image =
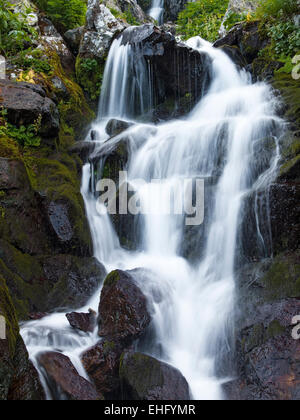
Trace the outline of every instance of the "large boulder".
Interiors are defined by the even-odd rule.
[[[217,48],[227,46],[235,46],[239,48],[241,53],[245,58],[248,64],[251,64],[258,56],[261,50],[262,50],[269,44],[269,39],[262,35],[259,30],[259,26],[260,22],[254,21],[255,22],[242,23],[237,25],[232,29],[229,32],[226,36],[219,40],[215,42],[214,46]]]
[[[11,299],[11,297],[4,278],[0,274],[0,320],[1,324],[0,328],[1,332],[0,343],[0,400],[43,400],[45,397],[37,372],[30,361],[25,345],[19,333],[19,329],[17,315]],[[1,335],[5,331],[5,338]]]
[[[299,251],[293,254],[289,253],[278,256],[272,260],[267,260],[260,263],[255,263],[245,266],[238,274],[238,284],[237,295],[238,299],[236,324],[237,340],[235,359],[238,379],[226,385],[226,391],[229,399],[253,400],[299,400],[300,385],[299,378],[299,359],[300,341],[292,338],[292,319],[300,314]]]
[[[53,159],[35,159],[34,169],[32,173],[25,167],[23,162],[0,158],[0,183],[2,192],[0,199],[2,214],[0,221],[0,236],[25,253],[33,255],[42,255],[49,254],[51,249],[55,253],[67,253],[86,256],[92,256],[92,243],[88,223],[86,219],[83,199],[80,193],[80,184],[77,180],[78,176],[74,161],[69,166],[74,166],[74,170]]]
[[[17,83],[6,80],[0,80],[0,106],[4,107],[7,111],[7,117],[10,123],[18,126],[34,124],[41,118],[41,122],[39,131],[40,135],[47,137],[54,137],[58,134],[59,128],[59,114],[56,106],[54,102],[46,96],[45,91],[40,86],[28,83]]]
[[[135,340],[142,336],[145,332],[150,323],[151,319],[146,298],[131,273],[119,270],[110,273],[105,280],[101,295],[99,310],[99,335],[109,341],[115,341],[123,343],[125,345],[129,345]]]
[[[60,353],[52,352],[44,353],[39,356],[39,360],[40,366],[44,369],[52,392],[55,399],[82,400],[100,400],[104,398],[97,392],[92,384],[79,375],[69,358]]]
[[[20,320],[24,320],[28,319],[30,313],[41,312],[50,312],[57,308],[74,309],[82,307],[93,295],[97,290],[105,277],[106,272],[103,266],[94,258],[82,258],[70,255],[60,255],[35,257],[22,253],[7,242],[1,239],[0,242],[0,272],[5,276],[8,287],[12,294],[13,302]]]
[[[169,119],[173,113],[180,106],[183,100],[184,106],[184,113],[188,112],[198,101],[209,85],[210,79],[207,63],[210,59],[206,53],[202,53],[190,48],[185,44],[177,42],[175,36],[151,24],[147,24],[142,26],[126,29],[121,36],[123,44],[131,44],[136,61],[144,59],[153,70],[153,78],[152,83],[155,94],[154,103],[158,105],[164,104],[167,100],[170,111]]]
[[[184,400],[190,400],[189,386],[186,380],[180,372],[172,366],[141,353],[126,352],[122,355],[120,365],[120,377],[122,389],[122,399],[129,400],[173,400],[177,401]]]
[[[118,397],[120,390],[119,370],[120,358],[124,349],[117,343],[113,341],[101,341],[83,354],[81,359],[84,367],[89,376],[93,381],[98,391],[108,398]]]
[[[109,49],[114,37],[125,29],[127,25],[120,20],[114,17],[114,16],[107,7],[96,0],[89,0],[88,3],[85,32],[81,41],[79,52],[80,58],[93,58],[104,59],[108,54]]]

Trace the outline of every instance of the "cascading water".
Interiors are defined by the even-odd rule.
[[[252,84],[248,74],[237,69],[226,54],[199,38],[188,41],[189,46],[209,55],[211,62],[212,81],[208,92],[186,118],[154,126],[137,124],[126,132],[133,144],[128,170],[129,183],[139,178],[147,182],[142,185],[135,184],[143,209],[164,208],[169,195],[161,195],[162,189],[176,185],[184,178],[203,178],[208,192],[206,196],[205,236],[201,237],[201,227],[189,231],[185,224],[185,215],[168,215],[163,212],[146,212],[138,221],[140,242],[135,252],[124,250],[121,246],[108,214],[96,212],[96,197],[90,189],[90,180],[93,175],[90,165],[84,166],[82,189],[94,242],[95,256],[110,270],[118,268],[124,269],[145,268],[152,272],[147,281],[140,281],[140,285],[147,297],[152,300],[152,288],[160,292],[161,300],[154,302],[153,327],[155,331],[155,342],[144,350],[178,368],[188,380],[194,399],[223,399],[222,384],[230,379],[231,370],[223,368],[232,349],[233,313],[235,294],[235,281],[234,277],[238,234],[243,217],[242,206],[245,197],[259,189],[266,188],[275,174],[279,157],[277,138],[283,124],[276,116],[276,101],[267,85],[262,83]],[[101,100],[99,119],[92,129],[99,131],[98,150],[107,138],[103,134],[107,118],[126,117],[133,119],[134,109],[139,114],[144,103],[147,83],[143,73],[138,74],[132,63],[132,47],[122,45],[121,38],[113,44],[108,60]],[[30,355],[37,367],[36,355],[41,351],[57,349],[70,357],[80,373],[84,374],[79,358],[80,353],[97,342],[97,332],[79,335],[68,326],[64,313],[58,313],[39,321],[26,323],[21,330]],[[199,236],[200,247],[193,251],[193,263],[183,251],[183,245],[191,236]],[[275,146],[263,163],[259,152],[261,143],[267,138],[271,138]],[[90,308],[97,310],[99,291],[83,310]],[[152,179],[160,180],[161,186],[151,183]]]
[[[149,15],[153,18],[160,24],[164,23],[163,22],[164,6],[164,0],[152,0],[152,4],[151,8],[149,12]]]

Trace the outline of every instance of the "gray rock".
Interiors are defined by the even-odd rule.
[[[39,118],[41,115],[42,119],[39,134],[45,137],[54,137],[58,134],[59,128],[59,112],[54,102],[45,96],[45,92],[42,88],[32,84],[26,83],[17,83],[4,80],[0,80],[0,87],[1,92],[0,101],[0,105],[7,109],[7,117],[10,122],[16,126],[34,124]]]
[[[69,47],[73,53],[73,54],[77,55],[79,51],[79,49],[80,43],[84,32],[84,28],[83,26],[67,31],[64,35],[64,37]]]
[[[124,30],[128,25],[122,21],[115,18],[108,8],[101,4],[96,0],[88,0],[88,10],[87,10],[85,31],[80,44],[79,55],[82,58],[91,58],[104,59],[107,55],[112,42],[116,35]]]
[[[133,353],[129,352],[122,355],[120,365],[120,375],[123,397],[124,399],[135,400],[164,400],[162,401],[173,400],[177,401],[184,400],[190,400],[190,395],[188,383],[181,373],[177,369],[163,362],[161,362],[151,357],[141,353]]]

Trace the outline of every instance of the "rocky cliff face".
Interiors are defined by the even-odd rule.
[[[0,117],[0,313],[5,319],[7,334],[6,340],[0,340],[0,399],[36,400],[44,398],[38,375],[30,361],[19,331],[18,322],[37,317],[36,313],[52,311],[56,308],[81,307],[98,288],[106,273],[102,265],[93,258],[92,242],[82,197],[80,191],[82,161],[68,150],[83,134],[83,130],[94,117],[86,101],[82,90],[75,80],[75,59],[61,36],[46,17],[35,9],[33,25],[39,34],[33,41],[33,54],[22,61],[19,57],[10,57],[7,61],[7,78],[0,81],[0,106],[3,110]],[[28,71],[27,62],[33,63],[35,70]],[[47,68],[46,62],[51,64],[51,72]]]
[[[260,31],[259,24],[255,22],[241,24],[232,29],[226,37],[216,42],[215,46],[223,49],[234,58],[236,51],[243,55],[246,67],[257,80],[268,80],[282,98],[281,116],[288,122],[287,130],[280,139],[281,160],[277,178],[268,191],[259,192],[260,208],[266,208],[269,212],[272,241],[273,258],[264,259],[257,244],[247,243],[248,261],[238,274],[237,343],[237,380],[225,386],[230,399],[266,400],[282,400],[299,399],[300,386],[299,375],[299,358],[300,342],[292,338],[292,318],[300,314],[299,261],[299,200],[300,196],[299,171],[299,138],[300,122],[299,118],[300,102],[300,83],[290,74],[277,71],[284,65],[271,59],[262,59],[260,52],[269,45],[270,40]],[[251,238],[251,215],[247,219],[248,238]],[[261,221],[266,228],[267,216]],[[253,197],[248,204],[253,208]],[[241,65],[240,59],[236,64]]]

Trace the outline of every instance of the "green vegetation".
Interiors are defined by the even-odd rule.
[[[99,97],[102,84],[104,71],[105,63],[99,62],[95,59],[85,58],[87,59],[82,59],[78,57],[76,64],[76,75],[78,83],[82,86],[84,90],[92,101],[96,101]]]
[[[6,119],[7,112],[4,108],[0,113],[0,137],[8,137],[17,141],[18,144],[25,147],[36,147],[40,146],[41,139],[38,135],[41,125],[41,117],[39,117],[37,121],[33,124],[27,126],[21,125],[19,128],[9,123]]]
[[[26,44],[31,43],[33,39],[37,38],[37,34],[36,30],[29,26],[26,19],[26,16],[21,13],[16,13],[12,11],[12,7],[8,0],[0,0],[0,53],[7,57],[14,54],[23,49]],[[31,12],[31,10],[26,10],[27,14]]]
[[[123,13],[113,8],[110,8],[111,13],[118,19],[120,19],[124,20],[130,25],[135,26],[139,26],[140,24],[136,18],[135,18],[130,9],[129,9]]]
[[[177,22],[178,28],[178,32],[183,35],[185,40],[198,35],[207,40],[213,42],[218,38],[218,34],[222,21],[224,18],[228,5],[228,1],[220,0],[203,0],[190,3],[188,3],[183,11],[179,14]]]
[[[291,72],[291,63],[292,59],[300,50],[300,34],[299,27],[296,23],[295,16],[299,14],[299,6],[295,0],[260,0],[258,7],[255,13],[254,18],[261,21],[260,30],[271,39],[271,45],[268,51],[264,51],[260,54],[265,57],[266,53],[270,55],[272,60],[279,60],[284,63],[285,67],[284,71]]]
[[[64,32],[70,29],[73,29],[84,24],[87,7],[87,0],[36,0],[37,5],[40,9],[45,11],[49,17],[57,27],[60,31]]]

